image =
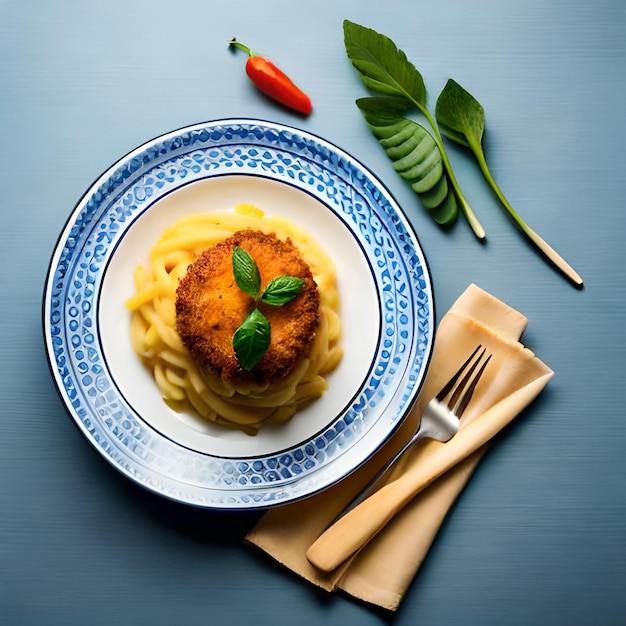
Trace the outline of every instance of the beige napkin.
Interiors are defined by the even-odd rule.
[[[426,381],[414,408],[403,425],[376,455],[349,477],[321,493],[304,500],[269,510],[247,536],[246,541],[266,552],[277,561],[312,583],[328,591],[340,589],[360,600],[390,610],[396,610],[425,557],[447,512],[465,485],[493,437],[514,418],[539,394],[554,373],[518,341],[528,322],[523,315],[475,285],[470,285],[443,318],[437,330],[433,355]],[[463,417],[460,430],[448,444],[425,439],[405,456],[385,482],[390,483],[401,477],[421,491],[393,520],[355,555],[330,572],[324,572],[310,563],[306,556],[307,551],[349,501],[408,439],[417,427],[423,409],[478,344],[493,352],[493,357]]]

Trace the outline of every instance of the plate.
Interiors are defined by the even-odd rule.
[[[179,502],[214,509],[262,509],[307,497],[341,480],[368,459],[397,428],[410,409],[422,385],[432,353],[434,329],[433,291],[427,263],[414,230],[387,189],[365,166],[338,147],[306,131],[262,120],[232,119],[209,122],[182,128],[151,140],[120,159],[93,184],[74,209],[52,255],[44,293],[43,320],[46,349],[53,378],[68,413],[94,448],[124,475],[149,490]],[[343,361],[328,378],[329,391],[285,424],[262,428],[257,437],[219,427],[190,414],[177,413],[166,407],[150,375],[133,352],[129,338],[129,314],[123,303],[133,292],[132,272],[142,262],[163,229],[180,217],[195,212],[230,211],[240,202],[252,203],[271,215],[281,215],[309,231],[335,262],[341,306]]]

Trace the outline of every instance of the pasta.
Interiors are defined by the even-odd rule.
[[[334,265],[320,245],[303,229],[283,218],[276,216],[266,216],[262,210],[250,204],[240,204],[233,213],[215,212],[186,216],[166,229],[151,250],[147,266],[138,266],[134,273],[135,294],[127,300],[126,306],[131,313],[130,332],[132,347],[150,370],[165,402],[176,412],[192,410],[216,424],[238,428],[251,435],[256,434],[263,424],[284,422],[290,419],[298,409],[322,395],[328,386],[325,376],[338,366],[343,354],[339,341],[341,332],[339,301]],[[218,376],[200,370],[194,363],[176,330],[176,290],[189,265],[206,249],[244,229],[257,229],[267,233],[272,232],[282,239],[290,238],[310,267],[320,295],[320,321],[310,353],[287,377],[270,385],[268,389],[260,393],[244,393],[231,387]]]

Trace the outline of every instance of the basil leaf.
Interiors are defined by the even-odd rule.
[[[375,31],[349,21],[345,20],[343,24],[344,30],[344,41],[347,55],[367,88],[385,94],[404,97],[411,101],[424,107],[426,102],[426,90],[422,75],[408,59],[403,51],[399,50],[390,38]]]
[[[455,222],[458,216],[458,207],[453,188],[449,183],[439,148],[434,138],[422,125],[401,116],[407,107],[404,100],[396,98],[371,97],[358,99],[356,103],[371,130],[391,160],[394,170],[409,183],[435,221],[445,227]]]
[[[281,306],[287,303],[297,296],[305,284],[305,280],[301,278],[289,276],[280,276],[271,280],[265,289],[261,297],[262,302],[272,305]]]
[[[239,288],[247,294],[254,297],[259,293],[261,281],[257,265],[251,255],[246,251],[239,247],[235,247],[232,256],[232,263],[235,280]]]
[[[239,327],[233,336],[233,347],[238,360],[244,370],[250,371],[265,353],[270,343],[270,326],[266,317],[256,307]]]

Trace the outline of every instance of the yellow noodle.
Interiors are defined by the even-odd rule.
[[[130,334],[132,347],[135,353],[139,354],[141,356],[146,356],[145,341],[145,336],[148,329],[148,326],[144,318],[139,314],[133,314],[131,317],[131,330]]]
[[[329,353],[327,361],[324,364],[322,368],[320,368],[319,374],[323,376],[333,371],[339,364],[343,356],[343,350],[341,347],[335,346]]]
[[[187,398],[192,407],[203,417],[213,421],[217,421],[217,413],[210,408],[201,396],[193,387],[191,384],[186,387],[186,392]],[[179,412],[185,410],[187,406],[183,405],[179,408]]]
[[[155,325],[149,324],[146,332],[144,338],[144,350],[146,354],[152,355],[157,347],[161,344],[160,337],[157,330]]]
[[[158,282],[151,282],[146,284],[145,284],[141,290],[137,290],[137,293],[126,302],[126,305],[129,310],[133,311],[154,299],[158,295],[159,295],[162,289],[162,285]]]
[[[314,380],[301,384],[298,388],[295,399],[298,404],[317,398],[327,389],[328,385],[325,379],[318,375]]]
[[[330,307],[327,306],[322,309],[326,318],[328,326],[328,330],[329,342],[337,341],[340,335],[341,329],[341,324],[340,319],[336,311]]]
[[[171,296],[165,297],[159,297],[154,299],[154,309],[156,316],[162,320],[168,327],[175,327],[176,321],[176,315],[175,300],[173,300]]]
[[[163,365],[158,360],[154,362],[154,374],[155,380],[164,398],[175,400],[181,400],[185,398],[183,390],[170,383],[167,378]]]
[[[178,372],[167,366],[164,370],[165,376],[168,382],[172,385],[182,390],[186,389],[185,380]]]
[[[176,352],[169,350],[163,350],[160,354],[161,359],[162,359],[169,364],[183,370],[187,371],[189,367],[190,361],[189,357],[185,354]]]
[[[186,250],[175,250],[165,254],[165,266],[168,272],[172,272],[176,266],[182,266],[186,267],[194,261],[194,255]]]
[[[202,246],[209,247],[219,242],[229,235],[224,233],[219,232],[212,235],[209,235],[202,230],[195,229],[192,233],[180,235],[170,239],[164,240],[157,244],[153,250],[152,255],[159,256],[183,249],[195,249]]]
[[[300,407],[321,396],[329,386],[324,377],[337,367],[344,353],[339,346],[341,323],[338,313],[339,301],[334,264],[320,245],[303,229],[281,217],[266,217],[263,211],[253,204],[238,204],[233,213],[215,212],[185,216],[164,230],[150,252],[148,266],[135,269],[133,277],[136,293],[125,303],[131,314],[130,332],[133,350],[140,356],[151,371],[165,402],[175,411],[193,410],[204,418],[217,424],[237,428],[253,436],[264,423],[282,423],[290,419]],[[320,294],[320,322],[310,353],[289,376],[266,387],[237,390],[223,381],[219,376],[200,371],[191,358],[176,330],[176,288],[189,266],[205,250],[242,229],[257,229],[267,233],[274,233],[283,240],[290,239],[299,250],[310,268]]]

